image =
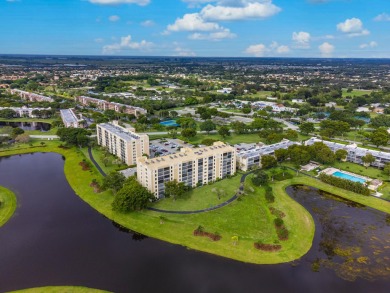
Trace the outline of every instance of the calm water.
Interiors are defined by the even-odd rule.
[[[385,225],[385,214],[368,209],[356,208],[328,198],[314,190],[306,190],[299,188],[291,188],[287,191],[312,212],[317,211],[314,216],[317,227],[316,239],[310,252],[300,260],[289,264],[275,265],[256,265],[246,264],[199,252],[127,232],[117,227],[109,220],[97,213],[74,194],[63,174],[63,160],[59,154],[37,154],[0,158],[0,184],[11,189],[17,194],[19,205],[15,215],[0,231],[0,292],[31,287],[54,285],[78,285],[120,292],[322,292],[386,292],[390,285],[388,275],[372,281],[372,273],[356,277],[356,281],[351,281],[351,276],[346,276],[332,263],[344,261],[338,256],[332,255],[332,245],[354,243],[362,246],[364,255],[372,246],[389,240],[390,227]],[[377,259],[382,259],[389,265],[389,249],[377,253]],[[370,258],[368,267],[377,268],[376,260],[367,254]],[[319,272],[312,272],[312,262],[320,263]],[[338,216],[339,220],[332,221],[330,215]],[[371,242],[372,234],[378,239]],[[367,228],[367,234],[362,233]]]
[[[0,127],[9,126],[10,126],[14,128],[18,127],[24,130],[40,130],[38,131],[46,132],[50,130],[51,128],[51,124],[42,122],[8,122],[0,121]]]

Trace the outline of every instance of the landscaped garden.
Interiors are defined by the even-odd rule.
[[[246,179],[245,188],[245,194],[241,195],[239,199],[222,208],[205,213],[186,215],[161,213],[152,211],[131,212],[125,214],[113,211],[111,205],[115,196],[111,191],[97,192],[91,185],[92,181],[102,182],[102,177],[81,150],[77,148],[62,148],[59,141],[51,141],[42,146],[39,142],[34,142],[35,146],[23,145],[0,151],[0,156],[34,152],[54,152],[62,154],[66,158],[64,169],[68,181],[78,195],[100,213],[123,226],[143,234],[169,242],[186,246],[190,248],[250,263],[266,264],[279,263],[291,261],[302,256],[310,249],[314,233],[314,223],[310,214],[300,205],[288,196],[285,191],[285,187],[296,184],[306,184],[377,209],[390,213],[390,204],[377,198],[358,195],[326,184],[303,175],[299,175],[289,179],[282,180],[280,173],[288,171],[282,169],[268,172],[275,179],[269,183],[271,187],[274,198],[273,202],[267,199],[265,186],[254,186],[250,176]],[[200,207],[200,203],[196,199],[196,194],[212,193],[212,189],[224,186],[228,199],[232,190],[239,189],[239,176],[238,176],[193,190],[191,196],[187,196],[189,201],[194,198],[194,202],[183,203],[187,208]],[[216,242],[209,237],[195,237],[194,232],[200,225],[205,232],[220,236]],[[212,194],[206,207],[218,203],[217,194]],[[165,205],[172,207],[176,204],[170,198]],[[90,168],[86,169],[81,166],[81,162],[86,162]],[[296,172],[289,172],[290,176]],[[281,223],[277,218],[283,219]]]

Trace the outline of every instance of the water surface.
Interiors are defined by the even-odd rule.
[[[322,261],[318,272],[312,272],[312,265],[314,261],[328,257],[320,241],[329,235],[337,242],[346,239],[368,249],[374,242],[359,233],[360,229],[376,226],[368,232],[383,241],[389,239],[389,227],[385,223],[385,214],[370,209],[353,207],[345,203],[325,198],[314,189],[289,188],[288,192],[312,212],[319,206],[319,214],[314,216],[318,228],[313,246],[309,253],[300,260],[289,264],[273,265],[257,265],[247,264],[191,250],[186,248],[128,232],[96,212],[79,198],[70,187],[65,178],[63,171],[63,162],[61,155],[50,153],[38,153],[5,158],[0,158],[0,184],[13,190],[17,195],[19,205],[13,218],[0,229],[0,292],[26,288],[53,285],[68,285],[85,286],[117,292],[332,292],[387,292],[390,285],[389,276],[377,277],[357,276],[354,281],[340,274],[335,267]],[[332,215],[343,220],[334,222],[328,217],[324,223],[320,220],[330,205]],[[379,256],[389,264],[389,249],[381,251]],[[348,233],[333,235],[339,226]],[[337,257],[333,256],[333,260],[340,261]],[[352,223],[354,228],[350,233]]]
[[[0,127],[10,126],[14,128],[18,127],[24,130],[30,130],[28,131],[35,130],[45,132],[49,131],[51,128],[51,124],[43,122],[10,122],[0,121]]]

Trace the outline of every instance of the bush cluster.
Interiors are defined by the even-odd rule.
[[[370,190],[367,187],[362,184],[358,182],[354,182],[350,180],[344,179],[321,173],[318,178],[325,183],[334,186],[347,190],[360,194],[367,196],[371,195],[370,194]]]

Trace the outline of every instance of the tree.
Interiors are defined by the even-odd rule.
[[[0,118],[11,119],[17,116],[16,112],[14,110],[10,109],[2,109],[4,110],[0,110]]]
[[[221,126],[218,131],[218,134],[224,138],[228,136],[230,136],[230,131],[228,127],[226,126]]]
[[[290,140],[294,141],[298,139],[298,132],[294,130],[290,129],[287,129],[284,135],[285,137],[286,138]]]
[[[390,176],[390,163],[386,163],[383,169],[383,171],[386,175]]]
[[[300,131],[304,134],[308,135],[310,133],[314,132],[315,130],[314,124],[310,122],[306,122],[299,125],[299,127]]]
[[[248,126],[244,123],[239,121],[235,121],[230,123],[231,128],[233,129],[236,134],[243,134],[247,132],[248,130]]]
[[[13,138],[15,138],[19,135],[23,134],[24,132],[24,130],[18,127],[14,128],[13,127],[11,134],[9,135]]]
[[[102,187],[104,189],[112,189],[114,192],[115,193],[121,189],[126,179],[124,175],[122,173],[114,171],[111,171],[107,176],[103,178],[103,182]]]
[[[60,128],[57,132],[58,137],[59,136],[60,140],[65,142],[71,145],[79,145],[84,146],[89,140],[87,136],[88,135],[88,131],[84,129],[80,128]]]
[[[343,149],[340,149],[335,152],[335,156],[338,161],[344,161],[347,157],[348,153],[347,151]]]
[[[148,205],[151,200],[154,199],[154,195],[150,192],[144,187],[138,183],[135,177],[129,177],[125,182],[122,187],[118,192],[114,199],[112,205],[112,209],[119,212],[124,213],[145,209]]]
[[[196,130],[197,126],[196,121],[192,118],[186,117],[182,117],[176,120],[176,121],[183,129],[187,128],[191,128],[195,130]]]
[[[174,139],[177,138],[178,134],[177,130],[175,129],[171,129],[168,131],[168,135],[172,138]]]
[[[24,134],[21,134],[17,136],[16,135],[15,141],[19,143],[28,143],[30,140],[30,136],[26,133],[22,133]]]
[[[176,197],[180,197],[186,193],[189,189],[189,187],[184,184],[186,183],[182,182],[178,182],[177,180],[172,180],[174,181],[169,181],[164,183],[165,189],[165,197],[173,197],[175,201]]]
[[[262,168],[267,169],[275,167],[277,164],[277,162],[274,156],[270,155],[265,155],[261,157],[261,162]]]
[[[208,132],[215,130],[216,128],[216,124],[211,121],[213,120],[207,120],[205,121],[204,122],[200,124],[200,130],[205,131],[206,131],[208,135],[210,133]]]
[[[294,146],[293,148],[289,149],[290,156],[291,162],[292,162],[296,165],[302,165],[306,164],[311,160],[311,156],[309,152],[304,147],[300,146]]]
[[[254,185],[256,186],[260,186],[266,184],[268,181],[268,176],[264,171],[260,170],[259,170],[255,172],[251,180]]]
[[[275,156],[278,162],[282,162],[288,159],[289,155],[289,151],[286,149],[278,149],[276,150],[275,151]]]
[[[335,160],[335,155],[331,149],[328,146],[321,142],[317,142],[315,143],[309,147],[309,151],[312,155],[312,158],[317,161],[324,164],[330,164],[334,162]]]
[[[181,135],[186,138],[190,138],[195,137],[197,133],[195,129],[190,128],[186,128],[181,131]]]
[[[390,135],[387,131],[387,130],[383,128],[379,128],[379,129],[374,130],[370,136],[370,142],[378,147],[387,145],[389,140],[390,140]]]
[[[366,168],[371,165],[371,163],[375,162],[375,158],[372,154],[368,153],[366,155],[362,157],[362,160],[363,164]]]

